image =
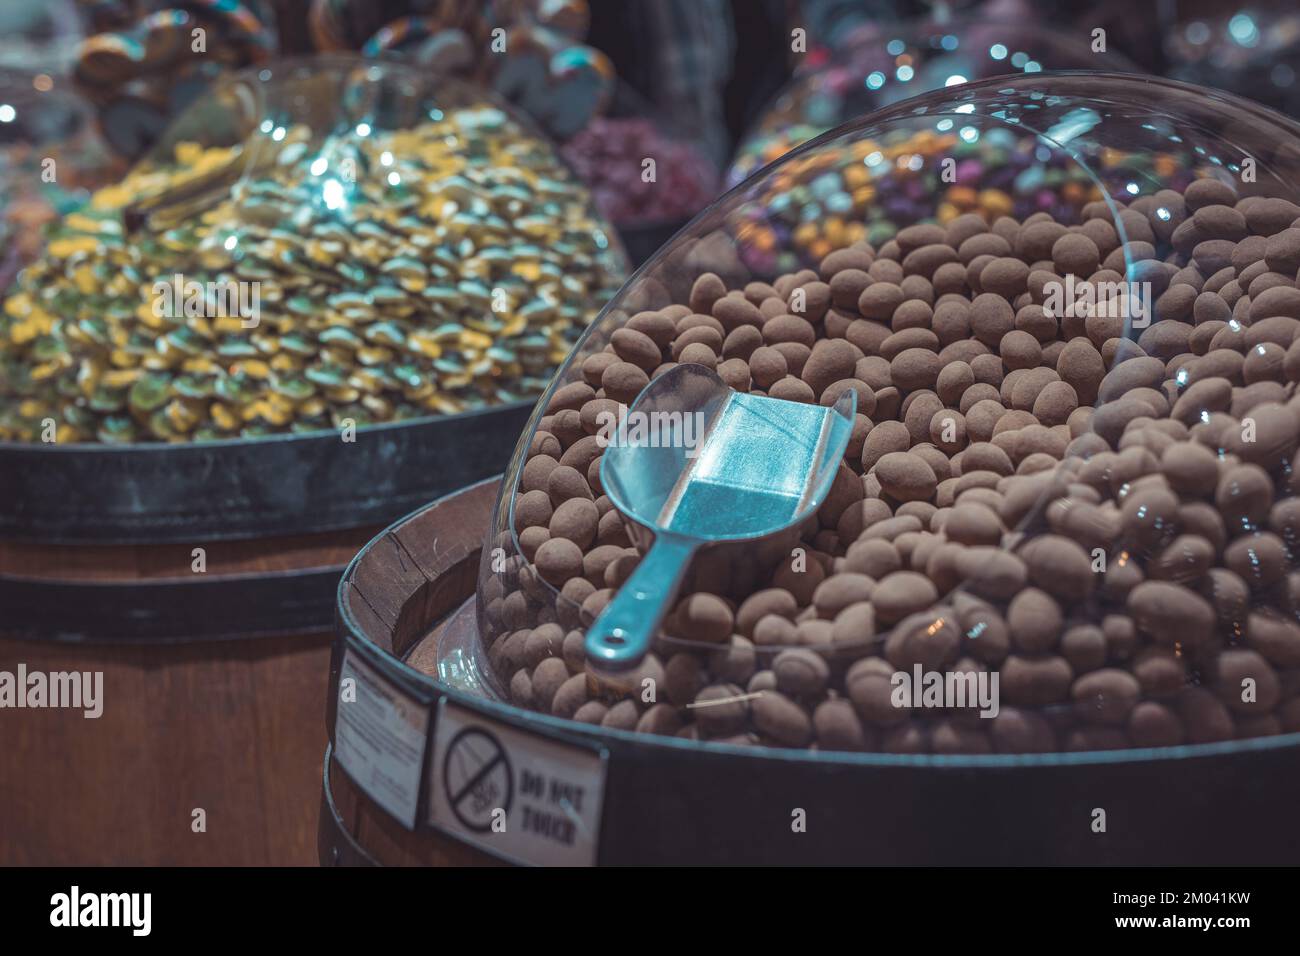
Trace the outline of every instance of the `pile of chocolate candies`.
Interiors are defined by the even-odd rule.
[[[631,315],[601,350],[580,358],[580,377],[555,391],[531,441],[502,547],[519,549],[508,572],[486,581],[480,621],[492,670],[514,704],[605,727],[735,744],[902,753],[974,754],[1102,750],[1224,741],[1300,731],[1300,573],[1294,565],[1300,527],[1296,452],[1300,429],[1300,207],[1279,198],[1239,198],[1231,185],[1208,177],[1120,205],[1134,275],[1151,284],[1155,314],[1144,329],[1103,308],[1055,311],[1043,305],[1066,277],[1118,284],[1126,263],[1109,206],[1090,202],[1077,225],[1063,226],[1046,213],[989,221],[976,214],[905,228],[875,249],[864,240],[773,281],[731,287],[712,271],[696,275],[687,300]],[[677,363],[701,363],[737,390],[829,406],[846,388],[857,391],[856,427],[837,477],[817,516],[798,529],[798,554],[702,552],[651,653],[621,691],[587,672],[582,635],[640,559],[625,522],[600,489],[598,415],[632,401],[649,380]],[[949,674],[997,672],[998,714],[894,704],[892,675],[918,667]]]

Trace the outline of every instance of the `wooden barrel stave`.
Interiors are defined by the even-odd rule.
[[[500,470],[532,406],[529,402],[460,416],[360,430],[355,444],[345,445],[335,436],[284,436],[263,442],[132,448],[0,446],[0,632],[0,670],[103,671],[105,712],[97,721],[63,710],[0,711],[0,864],[299,864],[314,862],[324,734],[320,722],[328,687],[330,631],[340,574],[357,551],[390,521],[419,503]],[[193,809],[207,811],[207,833],[191,832]],[[206,570],[194,572],[194,549],[202,547]],[[303,488],[302,500],[282,500],[290,488]]]
[[[1300,793],[1300,775],[1293,773],[1300,736],[1158,750],[1145,755],[1057,754],[1038,756],[916,757],[690,745],[670,739],[609,731],[492,704],[407,669],[418,662],[425,675],[436,672],[439,621],[474,595],[478,545],[491,518],[491,496],[480,486],[432,505],[384,533],[398,537],[434,579],[360,574],[374,544],[354,560],[341,593],[339,640],[356,649],[391,647],[387,677],[425,701],[445,698],[488,719],[547,737],[588,740],[606,751],[609,770],[602,808],[599,861],[620,864],[803,864],[983,865],[1233,865],[1293,862],[1300,845],[1286,822]],[[365,794],[332,759],[327,782],[336,805],[347,809],[341,823],[364,852],[383,865],[490,864],[499,860],[436,829],[407,830]],[[1088,808],[1104,804],[1138,841],[1121,834],[1089,839]],[[789,808],[810,806],[816,807],[818,825],[798,834],[788,828]],[[1197,801],[1167,802],[1170,790],[1200,795]],[[883,831],[862,810],[899,824]],[[329,724],[332,728],[337,697],[331,692]]]
[[[103,671],[103,715],[93,720],[74,710],[7,710],[0,713],[5,741],[0,753],[0,863],[14,865],[306,865],[315,861],[315,816],[324,735],[318,721],[324,708],[328,666],[327,635],[320,632],[251,641],[157,645],[80,645],[0,639],[0,670],[13,671],[20,661],[31,671]],[[192,831],[192,810],[206,810],[206,833]]]

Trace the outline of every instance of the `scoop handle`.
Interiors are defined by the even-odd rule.
[[[699,544],[694,540],[662,532],[657,535],[651,548],[587,632],[585,650],[588,660],[601,669],[624,670],[636,667],[648,652],[651,642],[679,588],[686,569]]]

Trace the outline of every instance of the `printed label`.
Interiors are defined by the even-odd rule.
[[[593,865],[596,861],[606,767],[603,749],[554,741],[476,714],[445,699],[440,700],[430,772],[430,822],[458,835],[477,846],[516,861],[538,865]]]
[[[348,649],[341,665],[340,689],[335,730],[335,755],[340,764],[368,795],[409,829],[415,828],[421,769],[429,726],[430,708],[410,698]]]

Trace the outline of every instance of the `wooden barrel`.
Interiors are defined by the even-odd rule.
[[[471,627],[480,548],[494,511],[495,484],[487,481],[428,506],[386,530],[357,556],[342,579],[327,719],[331,738],[320,805],[319,856],[324,865],[417,865],[574,862],[606,864],[1155,865],[1294,864],[1300,857],[1300,829],[1293,820],[1300,789],[1300,734],[1214,744],[1103,753],[947,756],[820,752],[702,743],[589,726],[521,710],[464,690],[464,679],[440,657],[439,639]],[[344,675],[362,675],[373,704],[387,700],[410,749],[398,773],[369,774],[342,696]],[[545,796],[559,787],[583,836],[562,846],[540,843],[526,831],[547,814]],[[494,791],[473,790],[450,758],[466,734],[478,734],[470,782],[500,781]],[[455,814],[456,799],[483,794],[486,801]]]
[[[320,632],[247,641],[121,645],[88,645],[0,640],[0,671],[14,671],[19,662],[30,672],[100,671],[103,675],[103,714],[90,720],[78,709],[0,711],[5,738],[0,755],[0,861],[6,865],[300,865],[312,863],[322,735],[319,727],[328,657],[327,641]],[[196,810],[202,810],[206,832],[195,832]]]
[[[358,430],[352,443],[335,435],[285,436],[266,440],[120,448],[0,445],[0,674],[102,673],[103,715],[92,719],[73,709],[0,709],[0,864],[308,864],[313,862],[331,629],[340,575],[357,550],[393,519],[416,505],[502,469],[531,407],[521,404],[468,415]],[[196,832],[199,809],[207,831]]]
[[[360,554],[339,588],[340,605],[348,616],[361,615],[387,651],[416,665],[436,667],[434,660],[419,660],[419,654],[434,654],[443,629],[474,593],[483,536],[500,481],[490,478],[442,500],[389,528]],[[326,750],[317,853],[323,865],[499,865],[497,858],[437,833],[411,833],[368,795],[333,759],[332,745]],[[391,561],[406,540],[436,534],[440,537],[438,548],[425,551],[434,563],[414,574],[393,574]],[[330,680],[330,690],[337,690],[344,641],[336,641]],[[337,709],[332,695],[326,714],[329,726],[334,726]]]

